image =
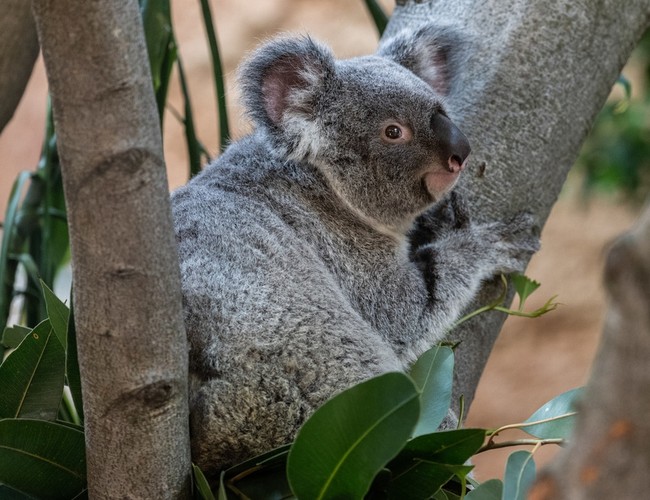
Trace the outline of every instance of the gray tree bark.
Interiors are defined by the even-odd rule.
[[[0,133],[12,117],[27,84],[39,51],[39,46],[31,10],[31,3],[26,0],[0,0],[0,43]]]
[[[73,270],[75,314],[85,416],[88,482],[90,498],[176,498],[189,495],[190,479],[187,379],[187,348],[182,317],[179,270],[173,232],[157,111],[137,1],[111,2],[96,0],[34,0],[33,7],[50,87],[68,211]]]
[[[646,478],[650,465],[650,427],[647,422],[650,411],[650,277],[650,206],[648,206],[634,229],[616,242],[609,252],[606,264],[605,279],[610,304],[606,318],[603,336],[577,422],[575,434],[568,449],[540,478],[530,493],[530,497],[539,500],[585,500],[597,498],[644,498],[648,495]]]
[[[423,0],[415,1],[399,0],[384,36],[428,22],[453,27],[464,40],[457,58],[452,59],[453,79],[447,102],[452,117],[470,140],[473,149],[471,165],[460,181],[475,215],[478,219],[506,219],[519,211],[531,211],[538,219],[541,227],[545,221],[584,139],[630,53],[650,23],[650,0],[579,2],[568,0]],[[456,351],[456,394],[463,394],[467,405],[471,403],[481,374],[505,317],[499,313],[489,313],[464,324],[452,334],[453,340],[462,342]],[[486,286],[475,306],[487,304],[495,294],[494,286]]]

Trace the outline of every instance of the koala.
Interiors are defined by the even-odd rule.
[[[430,26],[383,41],[375,55],[336,61],[329,49],[307,37],[274,39],[253,52],[240,71],[243,101],[255,128],[251,134],[231,144],[220,158],[171,196],[181,270],[185,321],[190,347],[190,403],[193,458],[212,479],[219,470],[292,440],[306,418],[333,395],[359,382],[387,371],[405,370],[423,352],[441,340],[473,298],[484,279],[522,269],[538,245],[531,217],[525,214],[508,221],[473,224],[459,196],[451,193],[471,153],[468,140],[447,115],[442,97],[451,84],[450,61],[453,56],[453,36]]]

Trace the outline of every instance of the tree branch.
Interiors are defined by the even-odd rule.
[[[0,43],[0,133],[11,119],[22,96],[30,76],[39,51],[38,41],[31,11],[31,2],[24,0],[0,0]]]
[[[34,12],[50,86],[68,212],[72,258],[74,299],[85,418],[89,491],[90,498],[177,498],[190,495],[190,467],[187,388],[187,348],[182,318],[179,270],[173,233],[158,117],[137,1],[107,2],[96,0],[34,0]]]
[[[462,179],[461,188],[472,202],[473,212],[478,219],[506,219],[521,211],[530,211],[536,215],[541,226],[547,218],[582,142],[634,46],[650,23],[650,0],[631,0],[623,5],[616,0],[604,0],[598,3],[563,0],[434,0],[419,2],[400,0],[387,29],[386,36],[429,22],[451,27],[463,38],[450,62],[454,79],[447,100],[450,114],[471,141],[473,159]],[[470,405],[481,374],[505,317],[503,313],[488,313],[465,323],[452,336],[452,341],[462,341],[457,350],[456,389]],[[473,309],[490,302],[498,293],[498,285],[489,285],[483,290]]]

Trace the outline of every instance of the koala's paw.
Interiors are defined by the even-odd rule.
[[[539,228],[532,214],[528,213],[520,213],[507,222],[498,222],[487,224],[483,229],[487,229],[484,239],[491,247],[490,253],[493,257],[494,271],[503,273],[522,272],[533,254],[540,249]]]
[[[477,256],[483,262],[479,265],[485,278],[500,273],[522,272],[533,254],[539,249],[539,228],[535,225],[535,220],[531,214],[523,213],[515,216],[507,222],[492,222],[484,224],[478,224],[469,228],[474,242],[477,247]]]
[[[468,226],[470,219],[468,210],[463,198],[459,193],[453,191],[449,195],[420,217],[416,222],[415,228],[409,235],[413,248],[416,249],[442,237],[448,233]]]

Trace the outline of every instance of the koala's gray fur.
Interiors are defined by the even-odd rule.
[[[232,144],[218,160],[172,196],[182,275],[185,321],[190,343],[192,448],[194,459],[211,477],[221,468],[290,441],[306,418],[336,392],[382,372],[404,369],[443,336],[471,300],[482,281],[498,273],[519,270],[539,245],[529,216],[519,216],[507,223],[471,224],[458,196],[448,196],[469,151],[467,141],[446,117],[439,95],[449,84],[450,37],[430,27],[383,42],[377,55],[336,62],[328,49],[307,38],[274,40],[254,52],[241,71],[244,103],[256,126],[252,134]],[[397,124],[404,134],[391,142],[387,124]],[[450,145],[466,150],[455,157]]]

